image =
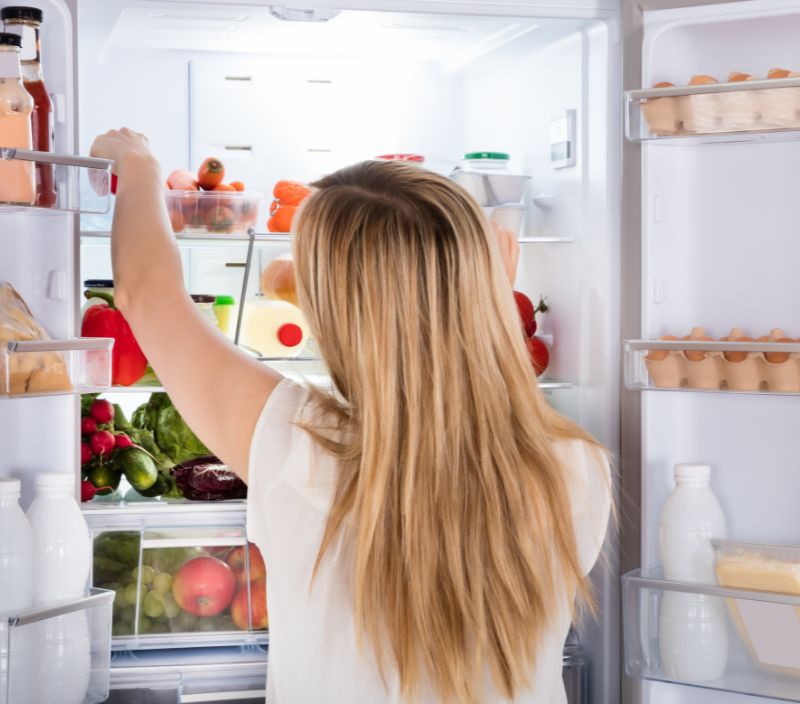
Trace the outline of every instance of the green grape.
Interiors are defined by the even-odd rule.
[[[166,617],[170,619],[176,618],[180,613],[180,608],[171,593],[166,593],[163,598],[164,600],[164,609]]]
[[[162,572],[155,575],[152,585],[153,589],[161,594],[165,595],[171,593],[172,578],[169,574]]]
[[[150,591],[144,598],[142,607],[145,614],[149,617],[154,619],[162,617],[165,612],[165,608],[163,595],[155,591]]]
[[[122,607],[120,614],[120,619],[126,621],[131,627],[135,620],[135,606],[130,605]]]
[[[154,568],[148,565],[143,565],[141,569],[141,583],[144,585],[150,585],[153,581],[156,575],[156,572]],[[134,579],[138,579],[139,572],[139,568],[137,566],[133,571],[133,575]]]
[[[183,610],[178,616],[177,621],[177,625],[180,632],[189,632],[196,629],[196,617]]]
[[[135,606],[137,602],[138,592],[138,588],[135,583],[131,583],[124,588],[120,594],[121,602],[124,600],[124,603],[131,607]]]
[[[152,632],[152,624],[150,620],[144,616],[140,615],[139,626],[139,634],[148,634]]]

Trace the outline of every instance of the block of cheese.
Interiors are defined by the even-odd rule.
[[[18,395],[67,391],[72,388],[66,364],[61,354],[54,352],[8,352],[7,348],[8,342],[17,341],[49,340],[47,333],[35,320],[25,302],[13,287],[9,283],[0,282],[0,394]]]
[[[791,604],[773,603],[751,599],[728,598],[728,605],[733,622],[752,657],[760,666],[800,678],[800,608]],[[800,549],[796,548],[715,541],[716,559],[715,569],[719,584],[724,587],[776,593],[800,596]]]

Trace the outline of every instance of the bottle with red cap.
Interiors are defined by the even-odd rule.
[[[258,295],[246,303],[242,325],[241,344],[255,351],[264,357],[275,358],[287,358],[296,357],[302,353],[309,340],[309,329],[302,313],[298,307],[287,302],[278,300],[271,300],[262,295]]]

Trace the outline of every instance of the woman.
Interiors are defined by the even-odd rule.
[[[479,207],[453,182],[412,165],[367,161],[320,180],[298,215],[293,246],[300,304],[331,374],[336,394],[304,389],[241,353],[203,321],[184,289],[180,260],[165,208],[158,166],[142,136],[124,129],[97,138],[92,153],[115,160],[119,179],[112,240],[116,301],[177,408],[205,443],[249,484],[248,526],[269,567],[270,647],[267,701],[282,704],[330,702],[564,702],[560,656],[578,597],[588,597],[587,574],[600,552],[609,515],[610,478],[604,453],[587,434],[546,405],[530,365],[511,291],[517,253],[513,240],[491,233]]]

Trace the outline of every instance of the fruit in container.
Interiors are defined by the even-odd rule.
[[[233,598],[236,585],[236,580],[232,569],[223,561],[213,557],[203,556],[188,560],[173,577],[172,592],[176,602],[183,610],[193,615],[203,617],[217,615],[227,608]]]
[[[233,549],[229,554],[226,561],[235,574],[237,583],[240,587],[245,585],[248,580],[248,576],[246,571],[245,556],[249,562],[249,581],[252,581],[266,578],[266,567],[260,551],[257,546],[252,543],[248,543],[247,547],[243,546],[239,546]]]
[[[224,166],[220,160],[213,157],[209,157],[204,160],[198,169],[197,180],[198,185],[205,190],[213,190],[222,184],[225,174],[225,170]]]
[[[290,233],[293,221],[297,208],[311,193],[310,189],[302,183],[288,180],[282,180],[277,182],[273,190],[274,199],[270,209],[270,218],[267,225],[269,231],[275,233]]]
[[[184,169],[177,169],[170,173],[166,180],[167,186],[170,190],[199,191],[199,185],[194,174]]]
[[[537,377],[541,376],[547,368],[549,364],[550,354],[546,345],[542,340],[537,337],[526,338],[526,342],[531,360],[533,366]]]
[[[266,579],[259,579],[251,582],[249,586],[250,596],[249,601],[253,630],[262,630],[268,628],[268,616]],[[231,605],[231,616],[236,627],[242,630],[249,630],[248,607],[248,590],[245,584],[237,592]]]

